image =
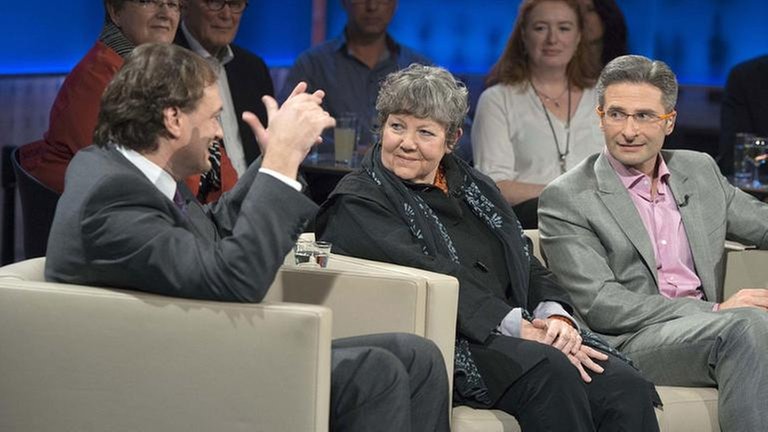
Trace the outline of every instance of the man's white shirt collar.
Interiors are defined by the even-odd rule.
[[[172,201],[176,192],[177,187],[177,183],[169,173],[136,151],[117,145],[116,149],[127,158],[126,159],[139,169],[147,178],[151,183],[157,187],[160,192]]]
[[[219,58],[215,57],[204,48],[189,31],[186,27],[185,23],[182,20],[181,26],[181,30],[188,42],[191,50],[202,57],[209,60],[214,59],[218,61],[221,65],[225,65],[234,58],[234,54],[229,44],[227,44],[224,55]]]

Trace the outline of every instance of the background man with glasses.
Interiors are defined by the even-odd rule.
[[[376,118],[375,102],[379,91],[379,84],[386,75],[406,67],[412,63],[432,64],[427,58],[397,42],[386,32],[397,6],[397,0],[340,0],[348,16],[345,28],[340,36],[308,50],[298,56],[277,98],[281,101],[285,100],[295,85],[302,81],[307,82],[311,91],[322,89],[326,92],[324,107],[332,116],[337,117],[344,113],[356,114],[361,145],[369,145],[373,138],[371,130]],[[333,145],[333,130],[326,130],[322,138],[327,145]]]
[[[211,152],[212,169],[204,175],[186,182],[201,202],[211,202],[218,198],[222,192],[230,189],[247,168],[260,154],[260,149],[252,132],[241,118],[243,111],[253,111],[264,125],[267,121],[266,110],[260,98],[265,95],[274,96],[273,84],[267,67],[262,59],[249,51],[232,43],[237,33],[243,12],[248,4],[247,0],[187,0],[183,11],[182,22],[174,43],[192,50],[208,60],[219,77],[218,86],[224,106],[222,114],[223,135],[223,146],[217,145]]]
[[[768,293],[766,289],[745,289],[723,302],[724,240],[731,239],[768,248],[768,206],[730,185],[721,174],[714,160],[702,152],[662,150],[665,137],[673,131],[678,87],[676,77],[666,64],[639,56],[622,56],[607,64],[597,83],[600,118],[606,144],[604,152],[593,155],[549,185],[541,195],[539,212],[542,246],[550,267],[570,291],[574,305],[588,326],[632,358],[640,369],[658,385],[717,386],[719,390],[719,418],[721,429],[729,431],[768,430],[768,414],[763,405],[768,396]]]

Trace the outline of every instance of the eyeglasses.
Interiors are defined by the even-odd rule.
[[[666,114],[658,114],[651,112],[638,112],[630,114],[616,109],[609,109],[608,111],[604,111],[597,107],[596,110],[598,114],[603,120],[607,124],[614,126],[622,126],[626,123],[628,118],[632,117],[636,125],[643,126],[653,124],[663,120],[670,119],[676,115],[676,111],[672,111]]]
[[[179,12],[181,8],[180,2],[172,0],[128,0],[137,3],[141,6],[141,7],[155,11],[165,6],[172,12]]]
[[[237,14],[242,13],[248,4],[248,0],[203,0],[209,10],[214,11],[218,11],[222,10],[225,6],[229,6],[231,12]]]

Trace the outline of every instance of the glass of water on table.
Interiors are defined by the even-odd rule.
[[[299,239],[294,247],[294,256],[295,264],[301,266],[314,266],[323,268],[327,267],[329,261],[332,244],[326,241],[316,241],[304,239]]]
[[[748,136],[744,143],[743,150],[743,155],[745,160],[750,163],[752,170],[751,187],[758,190],[764,186],[761,180],[761,172],[760,168],[768,161],[768,138],[753,136]]]
[[[336,125],[334,129],[334,154],[336,163],[341,164],[350,165],[352,160],[358,139],[358,122],[355,113],[343,113],[336,117]]]

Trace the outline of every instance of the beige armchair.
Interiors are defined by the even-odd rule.
[[[43,282],[44,257],[0,268],[0,431],[322,431],[328,430],[330,379],[331,312],[325,307],[284,303],[240,304],[186,300],[132,292]]]

